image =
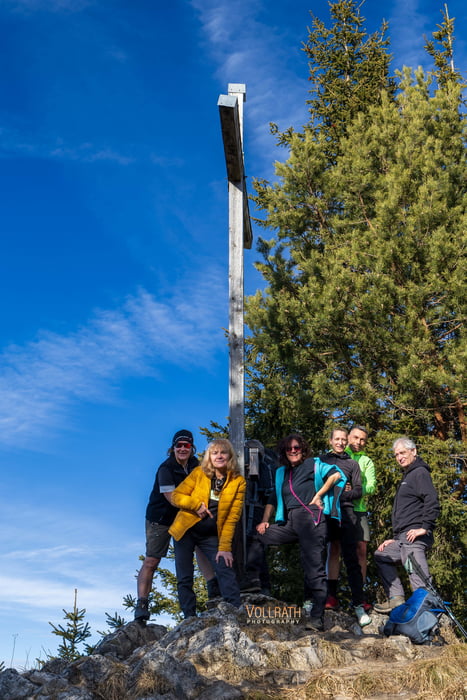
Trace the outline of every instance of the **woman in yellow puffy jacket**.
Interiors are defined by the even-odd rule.
[[[185,618],[196,616],[196,598],[193,588],[194,567],[193,562],[194,548],[198,547],[208,558],[215,570],[221,594],[224,599],[237,607],[240,605],[240,593],[238,583],[233,568],[232,541],[236,525],[241,516],[245,493],[246,483],[244,478],[239,472],[236,456],[232,445],[227,439],[215,439],[209,444],[200,466],[194,469],[172,493],[172,502],[179,510],[169,530],[174,539],[175,558],[179,603]]]

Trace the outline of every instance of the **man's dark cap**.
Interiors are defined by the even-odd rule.
[[[180,430],[175,433],[175,434],[172,440],[172,447],[175,446],[178,441],[184,441],[189,442],[192,446],[194,442],[192,432],[188,430]]]

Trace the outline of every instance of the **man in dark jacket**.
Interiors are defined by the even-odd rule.
[[[433,532],[439,512],[439,503],[437,494],[432,482],[429,466],[418,456],[415,443],[407,437],[401,437],[394,442],[393,449],[396,460],[404,470],[402,479],[397,488],[392,511],[392,524],[394,539],[385,540],[378,548],[374,556],[387,597],[385,602],[374,606],[375,611],[388,614],[392,609],[405,601],[404,590],[397,572],[397,565],[401,564],[405,566],[410,553],[417,562],[427,577],[430,576],[425,552],[433,545]],[[425,585],[415,571],[408,570],[410,584],[413,591]]]
[[[168,451],[169,456],[158,468],[146,511],[146,555],[137,578],[137,604],[135,610],[135,620],[143,622],[149,618],[148,600],[152,585],[154,574],[162,558],[166,556],[171,538],[168,530],[179,510],[171,504],[170,495],[199,462],[194,453],[193,436],[190,430],[179,430],[174,435],[171,446]]]

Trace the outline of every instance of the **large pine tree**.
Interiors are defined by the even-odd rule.
[[[249,417],[258,432],[277,438],[289,425],[317,427],[326,421],[365,422],[374,428],[467,441],[467,431],[464,412],[467,379],[465,375],[467,291],[464,282],[466,255],[466,193],[465,126],[458,73],[439,71],[428,76],[406,69],[395,86],[387,71],[386,40],[367,40],[353,0],[344,0],[333,5],[334,26],[331,32],[317,22],[306,46],[307,53],[322,62],[310,70],[314,81],[310,123],[300,134],[289,130],[279,138],[289,149],[288,161],[276,165],[277,183],[256,182],[256,206],[267,215],[260,224],[275,234],[272,239],[258,241],[263,260],[258,266],[268,286],[247,302],[247,323],[252,332],[249,341]]]
[[[288,150],[287,161],[276,164],[276,182],[256,181],[255,202],[260,213],[259,223],[269,233],[257,243],[263,259],[257,264],[267,286],[248,300],[246,318],[250,331],[247,348],[248,433],[271,445],[293,429],[303,432],[316,451],[326,446],[324,430],[336,424],[362,423],[370,428],[374,441],[368,446],[377,466],[379,489],[371,504],[373,546],[389,534],[392,496],[399,473],[389,451],[393,439],[404,433],[414,437],[431,466],[442,503],[433,566],[459,606],[465,581],[466,481],[466,427],[467,292],[465,282],[467,247],[467,176],[463,84],[453,65],[453,22],[446,16],[426,48],[435,65],[430,74],[408,68],[391,78],[386,27],[369,37],[355,1],[343,0],[331,4],[331,27],[314,18],[305,49],[310,62],[311,98],[307,101],[308,121],[302,131],[277,132],[279,144]],[[459,579],[448,574],[449,562],[459,564]]]

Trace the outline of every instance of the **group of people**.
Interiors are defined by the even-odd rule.
[[[275,486],[266,500],[262,516],[248,542],[244,591],[259,591],[267,546],[298,542],[304,577],[304,608],[307,612],[306,628],[320,632],[324,627],[324,610],[338,608],[337,589],[341,557],[345,565],[354,609],[360,627],[370,624],[371,605],[365,600],[364,585],[366,578],[367,544],[370,539],[366,497],[374,492],[376,484],[374,463],[364,452],[369,432],[362,426],[355,426],[349,431],[336,427],[329,436],[330,451],[312,458],[309,444],[301,434],[291,433],[278,444],[278,466],[275,472]],[[236,606],[240,607],[240,588],[232,554],[232,546],[237,525],[241,517],[247,484],[239,471],[235,450],[227,439],[215,439],[209,444],[200,465],[197,459],[191,431],[181,430],[174,434],[168,457],[159,467],[146,511],[146,555],[138,575],[135,620],[149,620],[149,596],[155,571],[162,557],[166,555],[173,536],[179,604],[185,618],[196,615],[196,598],[193,587],[194,575],[194,555],[205,578],[210,598],[217,595]],[[397,490],[392,513],[393,539],[386,540],[376,549],[375,559],[388,600],[373,607],[379,613],[387,613],[404,601],[404,592],[397,568],[399,564],[405,565],[411,553],[425,574],[429,576],[426,553],[433,543],[433,532],[439,512],[438,498],[432,482],[428,465],[418,456],[415,442],[404,437],[395,441],[393,449],[396,460],[404,472]],[[415,572],[408,571],[412,590],[424,585]]]

